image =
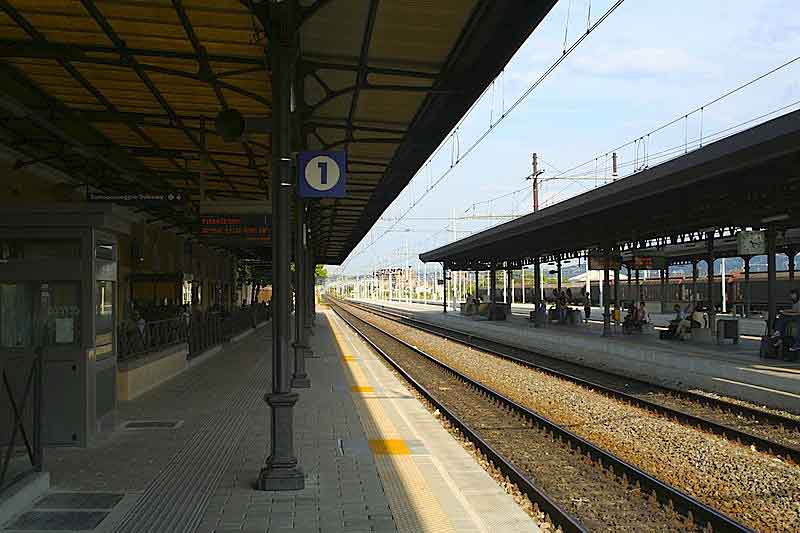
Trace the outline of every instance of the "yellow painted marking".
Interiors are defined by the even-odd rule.
[[[369,444],[370,448],[375,455],[409,455],[410,451],[404,440],[400,439],[377,439],[375,440],[369,440]]]
[[[363,393],[370,392],[374,392],[374,388],[370,386],[352,386],[351,389],[352,392],[358,392]]]
[[[356,357],[350,356],[343,356],[342,359],[347,362],[357,361],[358,360]]]
[[[436,494],[428,485],[403,437],[384,411],[383,404],[386,400],[372,396],[354,396],[354,402],[371,449],[375,457],[375,464],[384,487],[396,526],[399,533],[417,533],[421,531],[448,533],[455,531]],[[355,334],[351,334],[341,322],[333,319],[330,323],[341,353],[350,353],[357,349],[352,340]],[[352,387],[356,388],[369,381],[361,364],[343,364],[346,379]],[[372,360],[372,356],[365,356],[361,359]],[[347,355],[342,360],[347,361]]]

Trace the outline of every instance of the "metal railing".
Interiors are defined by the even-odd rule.
[[[254,326],[260,323],[270,319],[271,310],[268,304],[264,303],[253,306],[254,322]]]
[[[123,361],[158,351],[182,343],[187,343],[190,358],[195,356],[215,346],[231,340],[231,338],[269,319],[269,307],[265,304],[258,304],[244,308],[239,308],[226,315],[218,312],[195,313],[189,321],[183,317],[152,321],[133,326],[121,325],[118,330],[118,359]]]
[[[224,321],[225,328],[229,339],[245,331],[254,327],[254,312],[249,308],[238,308],[227,316]]]
[[[167,347],[187,342],[189,325],[185,317],[152,321],[130,327],[122,324],[118,329],[118,359],[122,361],[146,354],[161,350]]]
[[[231,336],[227,336],[223,324],[223,318],[221,314],[217,313],[205,312],[207,313],[198,313],[193,316],[190,326],[188,338],[189,352],[188,358],[196,356],[212,347],[229,340]]]
[[[2,368],[2,382],[0,386],[0,419],[5,427],[0,432],[0,499],[4,490],[31,472],[40,472],[42,468],[42,377],[43,351],[40,347],[35,354],[0,354],[0,368]],[[6,425],[6,420],[12,423]]]

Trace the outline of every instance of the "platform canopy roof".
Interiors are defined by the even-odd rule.
[[[231,107],[250,117],[270,117],[271,109],[266,0],[0,0],[0,143],[18,154],[18,165],[45,164],[62,172],[68,183],[109,192],[148,191],[185,191],[191,199],[187,205],[149,208],[150,220],[196,232],[199,202],[264,201],[268,207],[271,147],[269,133],[251,134],[240,142],[225,142],[215,132],[214,119],[219,111]],[[320,262],[341,263],[427,158],[555,4],[554,0],[296,0],[301,13],[296,104],[302,130],[299,149],[346,149],[349,157],[348,196],[342,199],[313,201],[312,224]]]
[[[653,241],[665,243],[676,243],[692,238],[690,234],[721,233],[721,228],[742,227],[761,227],[770,222],[781,228],[800,226],[800,111],[795,111],[715,142],[689,153],[541,210],[419,255],[423,262],[442,262],[455,269],[488,269],[491,264],[518,266],[532,263],[537,256],[548,260],[577,251],[623,249],[652,245]]]

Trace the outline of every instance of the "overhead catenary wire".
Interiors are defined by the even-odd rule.
[[[720,138],[731,131],[799,105],[800,101],[790,103],[734,125],[709,133],[704,131],[705,109],[784,69],[800,60],[800,56],[796,56],[741,84],[690,111],[662,124],[635,138],[577,165],[562,171],[547,163],[557,174],[546,179],[550,180],[565,179],[569,180],[581,178],[581,173],[572,174],[592,162],[595,166],[594,176],[601,172],[604,178],[597,178],[607,181],[609,155],[635,144],[637,148],[642,150],[642,157],[637,155],[633,161],[622,161],[618,166],[618,170],[642,169],[703,146]],[[683,142],[651,153],[650,136],[679,122],[683,120],[684,135]],[[461,159],[465,157],[490,133],[492,128],[501,122],[547,75],[564,58],[562,56],[512,104],[499,120],[476,141],[463,155]],[[690,140],[688,124],[690,115],[700,113],[699,133],[696,138]],[[530,189],[526,186],[504,194],[495,199],[479,202],[479,204],[488,203],[494,200],[506,198]],[[549,204],[574,184],[569,184],[549,197],[545,202]],[[425,193],[425,196],[449,174],[449,170],[437,179]],[[366,251],[365,249],[348,258],[347,262]],[[611,7],[603,18],[607,17],[620,2]],[[420,202],[418,201],[402,216],[404,217]],[[371,245],[384,236],[383,234],[369,244]],[[580,39],[573,46],[579,45]]]
[[[658,126],[653,129],[601,154],[568,169],[561,174],[566,174],[579,169],[590,163],[597,157],[606,157],[613,153],[621,150],[632,145],[645,136],[654,134],[667,128],[677,123],[682,120],[687,120],[690,115],[703,111],[707,108],[727,98],[787,67],[799,61],[800,61],[800,56],[796,56],[781,64],[741,84],[736,87],[680,116]]]
[[[453,169],[471,153],[495,128],[499,124],[527,98],[575,49],[617,9],[623,4],[625,0],[618,0],[610,6],[602,16],[593,24],[560,55],[540,77],[535,80],[511,105],[508,110],[503,112],[496,122],[492,124],[468,147],[466,151],[447,168],[438,179],[433,182],[405,212],[397,222],[401,220],[412,210],[435,188],[450,175]],[[370,242],[358,252],[353,251],[346,259],[342,266],[343,271],[351,260],[364,253],[387,234],[386,230],[374,240]],[[474,102],[468,111],[457,124],[454,131],[461,125],[468,114],[474,109],[478,102],[491,88],[491,84],[489,84],[479,99]],[[436,149],[428,162],[439,152],[446,143],[445,141]]]

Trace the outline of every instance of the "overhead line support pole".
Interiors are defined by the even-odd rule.
[[[611,336],[611,332],[610,298],[607,297],[610,293],[609,282],[609,266],[611,259],[611,255],[607,249],[605,256],[604,273],[602,282],[603,286],[603,293],[605,296],[603,299],[603,329],[602,336]]]

